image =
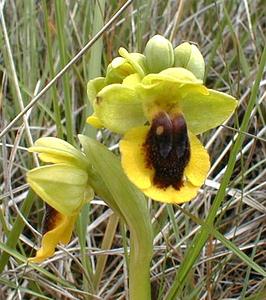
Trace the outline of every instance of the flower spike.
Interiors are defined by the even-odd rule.
[[[94,197],[94,193],[88,182],[88,176],[87,172],[90,166],[88,164],[84,154],[65,141],[53,137],[49,138],[42,138],[36,141],[33,147],[28,150],[31,152],[38,152],[41,160],[45,162],[49,162],[53,164],[43,166],[30,170],[27,174],[27,180],[31,188],[46,202],[48,209],[44,223],[45,228],[40,250],[38,250],[36,256],[30,260],[33,262],[40,262],[53,254],[58,243],[68,243],[70,239],[74,227],[75,221],[83,205]]]

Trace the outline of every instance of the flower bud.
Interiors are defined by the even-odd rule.
[[[197,78],[202,80],[204,77],[205,67],[205,63],[202,55],[198,48],[194,45],[187,42],[181,44],[174,49],[174,65],[177,67],[181,67],[185,68],[193,73]]]
[[[162,36],[158,35],[156,35],[150,39],[147,44],[144,52],[146,56],[147,64],[148,68],[151,73],[158,73],[163,70],[172,67],[174,62],[174,53],[172,45],[169,40],[168,40]]]
[[[132,52],[134,53],[129,53],[129,56],[131,60],[131,62],[133,61],[141,67],[141,68],[144,72],[146,74],[148,73],[146,59],[145,55],[141,54],[142,53]],[[136,72],[138,71],[137,69]]]
[[[133,68],[127,60],[122,57],[117,57],[112,60],[112,62],[108,65],[107,69],[105,82],[107,86],[108,85],[114,83],[120,83],[122,82],[124,78],[133,73],[134,73],[134,69]]]
[[[134,73],[138,73],[141,78],[143,78],[147,72],[146,63],[146,59],[144,55],[139,53],[129,53],[125,48],[121,47],[120,47],[118,51],[121,56],[131,65],[134,71]]]

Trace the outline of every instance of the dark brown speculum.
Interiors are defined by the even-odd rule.
[[[147,167],[155,169],[155,174],[153,180],[154,184],[161,188],[166,188],[172,185],[175,189],[179,190],[183,183],[184,170],[188,163],[190,158],[190,147],[185,119],[182,114],[174,114],[170,115],[165,112],[160,112],[153,120],[145,142],[143,148],[145,152]]]
[[[42,234],[44,234],[49,231],[50,231],[56,227],[56,223],[58,219],[59,217],[60,219],[59,213],[52,207],[46,203],[45,204],[45,213],[43,221],[43,225]]]

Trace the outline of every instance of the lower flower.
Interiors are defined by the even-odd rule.
[[[36,256],[29,260],[33,262],[40,262],[54,254],[56,245],[59,243],[67,244],[70,240],[76,219],[84,204],[92,200],[94,196],[94,192],[89,183],[88,172],[88,164],[85,155],[80,151],[65,141],[55,138],[49,137],[39,139],[35,142],[34,146],[29,149],[29,151],[38,153],[41,160],[47,163],[53,164],[38,167],[27,172],[27,181],[30,187],[35,191],[37,195],[45,201],[47,209],[44,220],[44,233],[42,238],[41,247],[37,252]]]
[[[169,113],[162,111],[156,114],[152,121],[150,126],[143,126],[130,129],[124,136],[120,143],[120,149],[122,156],[122,165],[129,179],[148,196],[155,200],[171,203],[180,203],[188,201],[195,197],[200,187],[204,182],[210,167],[209,156],[207,152],[196,136],[187,130],[186,122],[182,113],[176,112]]]

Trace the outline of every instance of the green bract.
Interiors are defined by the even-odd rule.
[[[113,84],[104,88],[98,93],[94,107],[95,111],[95,115],[99,119],[103,126],[109,129],[114,132],[120,133],[124,133],[128,129],[144,123],[145,119],[143,114],[142,105],[141,101],[136,93],[135,89],[128,86],[124,84]]]

